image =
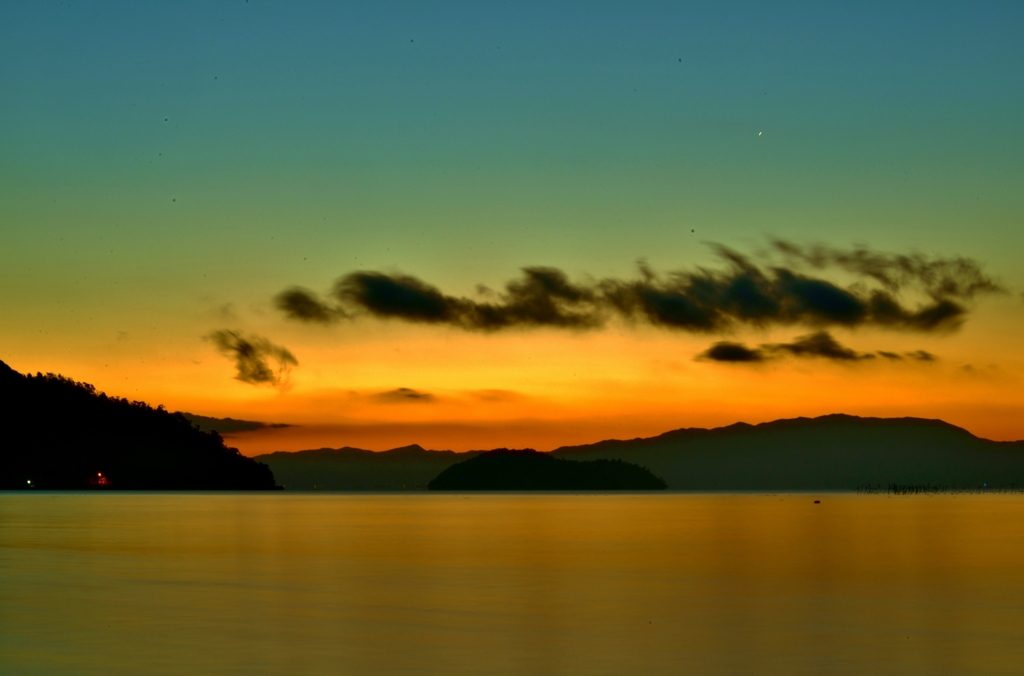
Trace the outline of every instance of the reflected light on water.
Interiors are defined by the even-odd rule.
[[[595,495],[337,494],[295,495],[47,494],[0,494],[0,672],[24,674],[248,673],[341,674],[1017,674],[1024,659],[1024,502],[1021,496],[695,495]]]

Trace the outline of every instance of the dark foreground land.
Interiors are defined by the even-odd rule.
[[[226,447],[219,434],[200,431],[182,416],[138,402],[100,394],[90,385],[52,374],[25,376],[0,363],[0,489],[73,489],[106,488],[137,490],[263,490],[276,488],[273,474],[267,466],[240,455],[236,449]]]
[[[511,491],[528,490],[657,490],[666,488],[666,483],[641,466],[617,460],[574,461],[561,459],[529,449],[521,450],[496,449],[450,466],[427,485],[430,490],[472,491],[477,490]]]

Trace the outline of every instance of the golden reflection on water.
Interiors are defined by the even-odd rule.
[[[1024,656],[1024,497],[1011,495],[894,497],[846,495],[594,495],[338,494],[88,494],[0,494],[0,673],[25,674],[896,674],[1021,674]]]

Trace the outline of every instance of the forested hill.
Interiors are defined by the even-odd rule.
[[[610,491],[625,490],[632,491],[665,489],[667,484],[643,467],[619,460],[574,461],[561,459],[530,449],[517,450],[496,449],[450,466],[428,484],[429,490],[454,491]]]
[[[650,438],[602,441],[591,445],[558,448],[552,455],[573,460],[617,459],[640,464],[664,479],[672,489],[698,490],[848,490],[893,484],[965,489],[986,486],[990,488],[1024,487],[1024,442],[997,442],[979,438],[963,429],[941,421],[916,418],[864,418],[847,415],[831,415],[814,418],[798,418],[753,425],[741,423],[717,429],[680,429]]]
[[[267,466],[240,455],[236,449],[226,447],[219,434],[200,431],[182,416],[163,409],[97,392],[93,386],[53,374],[22,375],[0,361],[0,489],[74,489],[105,488],[141,490],[260,490],[276,488],[273,474]]]

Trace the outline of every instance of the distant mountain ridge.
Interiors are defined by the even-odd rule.
[[[254,459],[267,465],[272,469],[277,480],[287,490],[425,490],[429,481],[453,464],[479,455],[482,451],[458,453],[449,450],[435,451],[427,450],[416,444],[378,452],[351,447],[327,448],[294,452],[277,452],[258,456]]]
[[[937,486],[964,489],[987,485],[991,488],[1024,487],[1024,441],[998,442],[980,438],[945,421],[919,418],[876,418],[834,414],[813,418],[792,418],[757,424],[739,423],[717,428],[682,428],[647,438],[602,441],[593,444],[561,447],[550,453],[555,457],[577,460],[615,459],[640,465],[664,480],[670,489],[695,490],[849,490],[893,484]],[[448,467],[484,452],[429,451],[414,445],[379,453],[355,448],[273,453],[255,458],[271,466],[279,482],[292,490],[324,489],[331,490],[420,490]]]
[[[1024,441],[1000,442],[982,439],[961,428],[940,420],[916,418],[864,418],[840,413],[813,418],[784,419],[755,425],[741,423],[714,429],[692,428],[674,430],[654,437],[625,440],[609,440],[587,445],[562,447],[551,452],[557,457],[580,459],[617,458],[642,465],[666,480],[670,488],[700,490],[846,490],[892,484],[941,486],[951,488],[1024,486]]]
[[[725,426],[713,428],[681,428],[668,431],[652,437],[640,437],[628,440],[611,439],[584,445],[562,446],[558,450],[599,446],[605,444],[616,444],[640,442],[655,443],[666,440],[687,437],[693,435],[714,435],[745,431],[792,428],[813,425],[827,425],[839,422],[860,422],[874,424],[896,426],[907,424],[930,426],[951,430],[972,438],[999,444],[1009,444],[1022,443],[1018,441],[1001,442],[983,439],[962,428],[939,419],[908,417],[882,418],[876,417],[865,417],[846,414],[828,414],[824,416],[787,418],[760,423],[737,422]]]

